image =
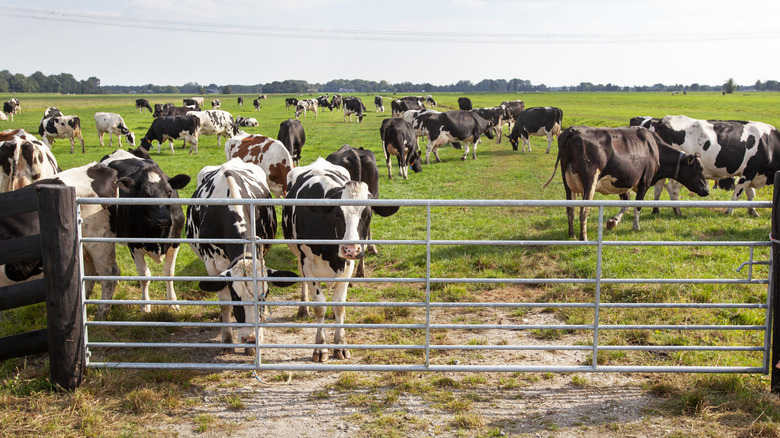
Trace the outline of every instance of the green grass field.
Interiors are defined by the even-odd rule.
[[[373,95],[359,94],[368,110],[363,123],[344,123],[341,112],[320,110],[319,116],[302,118],[307,138],[300,164],[307,164],[348,144],[365,147],[376,153],[380,174],[380,197],[391,199],[490,199],[503,200],[564,199],[564,191],[558,176],[546,189],[541,186],[552,175],[558,145],[547,156],[545,138],[532,137],[533,153],[514,152],[506,139],[501,145],[483,138],[475,160],[460,161],[461,150],[440,148],[442,162],[423,166],[424,172],[401,179],[394,159],[392,180],[387,177],[379,135],[380,122],[389,116],[389,95],[385,98],[386,113],[374,113]],[[494,106],[505,100],[522,99],[527,106],[557,106],[564,111],[563,125],[626,126],[631,117],[683,114],[698,118],[756,120],[780,126],[780,93],[691,93],[673,96],[669,93],[530,93],[469,95],[475,106]],[[504,247],[435,247],[432,275],[443,277],[496,277],[545,278],[594,277],[596,252],[590,248],[554,247],[502,248]],[[614,247],[604,250],[604,278],[732,278],[746,275],[733,272],[749,256],[747,248]],[[92,115],[99,111],[119,112],[140,140],[153,120],[151,114],[135,111],[135,96],[81,96],[21,95],[22,113],[12,122],[0,122],[0,129],[22,128],[37,135],[38,124],[45,108],[56,105],[65,115],[80,115],[87,153],[71,153],[67,140],[57,140],[52,150],[63,169],[98,161],[115,148],[99,146]],[[729,218],[720,210],[686,209],[680,218],[665,208],[659,216],[643,210],[640,231],[632,231],[630,211],[616,229],[604,232],[607,240],[766,241],[770,227],[769,210],[756,219],[737,209]],[[433,239],[473,239],[566,240],[566,217],[564,209],[497,208],[479,209],[434,208],[433,213]],[[606,285],[601,289],[603,302],[766,303],[766,287],[717,285]],[[617,331],[602,331],[600,343],[619,345],[763,345],[762,332]],[[602,314],[602,324],[628,324],[638,320],[651,324],[763,324],[763,310],[684,311],[671,309],[638,310],[620,309]],[[699,365],[759,366],[761,354],[671,353],[662,357],[646,352],[600,354],[600,365]],[[198,155],[189,155],[178,141],[174,155],[166,145],[152,156],[169,176],[184,172],[194,179],[179,195],[188,198],[195,189],[195,178],[201,167],[226,161],[214,137],[201,137]],[[423,275],[424,247],[400,246],[380,248],[380,254],[366,259],[370,277],[418,277]],[[244,96],[245,106],[238,107],[235,95],[208,96],[205,100],[220,97],[223,111],[258,119],[261,126],[244,130],[275,137],[281,122],[295,115],[284,107],[284,95],[271,95],[257,112],[250,106],[254,96]],[[390,218],[373,217],[372,228],[373,239],[420,239],[425,237],[425,210],[418,208],[404,208]],[[423,298],[422,286],[354,284],[348,301],[415,301]],[[523,298],[546,302],[592,302],[593,286],[538,284],[523,290]],[[502,286],[458,284],[433,287],[434,300],[482,302],[489,293],[513,299]],[[177,316],[163,307],[147,317],[134,307],[114,306],[109,319],[217,320],[215,309],[187,309]],[[43,326],[39,306],[0,315],[0,336]],[[0,401],[45,389],[45,365],[23,374],[33,376],[28,384],[0,384]],[[416,318],[414,314],[352,310],[346,321],[407,322]],[[176,275],[206,275],[202,263],[185,244],[179,254]],[[298,270],[289,249],[282,244],[272,247],[266,262],[274,268]],[[384,360],[405,364],[421,360],[418,356],[353,352],[355,362],[380,363]],[[592,320],[592,310],[550,310],[561,324],[589,324]],[[90,330],[95,339],[146,339],[150,332],[129,330]],[[737,387],[760,398],[761,388],[768,390],[765,377],[741,377]],[[777,432],[780,412],[775,401],[764,407],[762,424]],[[179,299],[201,299],[206,297],[194,284],[176,283]],[[117,290],[117,298],[140,299],[137,283],[123,282]],[[458,94],[435,95],[440,110],[457,109]],[[19,375],[20,360],[4,363],[0,376],[10,382]],[[123,275],[135,275],[135,268],[125,248],[118,248]],[[182,96],[145,95],[152,104],[170,102],[181,105]],[[396,342],[419,342],[419,332],[396,333]],[[165,299],[164,284],[153,282],[152,299]],[[690,376],[668,393],[687,395],[684,387],[698,377]],[[535,336],[543,340],[568,334],[540,330]],[[756,200],[771,200],[772,190],[770,186],[758,191]],[[708,199],[728,200],[732,193],[714,190]],[[588,235],[596,237],[596,214],[592,211]],[[754,257],[758,260],[769,260],[768,250],[760,247]],[[753,277],[767,278],[767,267],[755,267]],[[132,418],[138,414],[118,408],[120,418]],[[465,356],[442,355],[439,360],[466,360]],[[131,360],[149,359],[154,354],[141,352]],[[0,425],[19,418],[0,414]],[[700,200],[695,195],[683,191],[682,200]],[[313,342],[313,334],[301,333],[302,342]],[[187,385],[189,377],[172,379],[179,385]],[[161,266],[150,263],[156,276],[161,274]],[[295,292],[285,291],[282,296],[295,300]],[[469,321],[477,316],[465,313],[462,320]],[[124,357],[107,352],[108,359]],[[607,209],[607,218],[617,209]],[[597,199],[618,199],[597,195]]]

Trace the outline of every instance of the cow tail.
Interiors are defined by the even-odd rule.
[[[553,173],[546,183],[542,186],[542,188],[546,188],[550,183],[553,179],[557,171],[558,166],[560,159],[560,154],[559,154],[556,160],[556,161]]]
[[[564,145],[571,134],[572,127],[561,133],[558,137],[558,153],[553,173],[549,179],[541,188],[546,188],[550,183],[553,179],[557,171],[558,165],[560,161],[561,151],[561,145]]]

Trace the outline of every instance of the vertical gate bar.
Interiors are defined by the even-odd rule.
[[[771,354],[772,332],[773,322],[772,318],[773,312],[773,301],[771,298],[772,291],[774,290],[774,265],[773,250],[770,250],[769,259],[770,270],[769,275],[769,282],[767,292],[767,306],[765,314],[765,331],[764,342],[763,365],[763,373],[766,375],[770,373],[771,365]]]
[[[255,365],[258,366],[261,364],[261,350],[259,347],[260,338],[259,331],[260,330],[259,326],[261,315],[259,312],[259,302],[260,294],[258,290],[257,269],[257,262],[258,258],[257,249],[257,239],[258,239],[256,227],[256,209],[253,205],[249,205],[250,215],[251,250],[252,258],[252,275],[254,302],[254,311],[255,319],[254,323],[255,343]]]
[[[594,323],[592,363],[592,368],[596,369],[598,366],[598,349],[599,327],[600,305],[600,295],[602,275],[602,262],[603,240],[603,229],[604,207],[600,205],[599,208],[598,235],[595,287],[595,292],[594,301],[595,305],[594,310]]]
[[[780,393],[780,370],[776,366],[780,360],[780,334],[778,330],[780,319],[780,306],[776,305],[780,297],[780,282],[777,277],[780,273],[780,270],[777,265],[780,260],[780,245],[776,242],[780,234],[780,209],[778,209],[778,202],[780,202],[780,172],[776,172],[774,176],[774,181],[772,211],[771,233],[770,237],[772,242],[771,248],[773,264],[771,266],[772,289],[768,295],[769,304],[772,308],[772,357],[770,365],[771,369],[771,392],[776,393]]]
[[[85,274],[84,267],[84,257],[83,244],[81,244],[83,219],[81,215],[81,208],[78,202],[76,204],[76,215],[77,221],[76,232],[77,244],[78,278],[80,288],[82,312],[82,325],[83,341],[82,350],[85,367],[89,365],[89,359],[90,355],[87,346],[89,341],[87,321],[88,318],[86,304],[86,285],[84,279]]]
[[[426,209],[427,218],[426,229],[426,314],[425,357],[425,364],[426,368],[430,368],[430,325],[431,295],[430,297],[431,290],[430,286],[431,274],[431,207],[429,203]]]

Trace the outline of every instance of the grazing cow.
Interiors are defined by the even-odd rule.
[[[181,139],[191,144],[190,154],[197,153],[197,147],[200,128],[200,118],[192,116],[162,116],[153,120],[152,124],[146,134],[141,140],[140,146],[148,152],[152,147],[152,141],[158,141],[158,153],[160,153],[162,143],[167,139],[170,143],[171,153],[174,153],[173,140]]]
[[[430,109],[426,109],[424,110],[409,110],[404,112],[402,118],[411,124],[414,130],[415,135],[417,139],[417,143],[419,148],[419,139],[428,137],[427,119],[432,115],[441,114],[441,112]]]
[[[432,95],[426,95],[424,100],[425,104],[427,104],[433,106],[438,106]]]
[[[138,113],[142,113],[144,109],[147,109],[151,114],[154,111],[150,104],[148,100],[143,98],[138,98],[140,99],[136,99],[135,103],[136,109],[140,112]]]
[[[596,193],[620,195],[621,200],[629,200],[629,190],[636,191],[636,200],[642,200],[651,186],[661,179],[672,177],[700,196],[706,196],[710,190],[702,173],[702,163],[698,155],[690,155],[677,151],[666,143],[656,134],[646,129],[630,128],[597,128],[581,126],[567,128],[558,138],[559,151],[553,174],[543,187],[548,185],[554,176],[560,161],[566,198],[572,201],[577,193],[590,202]],[[580,207],[580,240],[587,240],[587,227],[588,207]],[[568,237],[575,237],[573,225],[574,207],[567,207]],[[606,229],[613,228],[620,222],[627,206],[607,222]],[[639,230],[639,207],[634,212],[633,230]]]
[[[330,108],[330,103],[328,100],[327,94],[316,98],[318,106],[318,107],[323,108]]]
[[[0,133],[0,193],[16,190],[31,184],[41,179],[48,178],[61,171],[58,164],[49,147],[21,129],[4,131]]]
[[[227,139],[239,134],[241,132],[233,117],[229,112],[220,110],[207,110],[205,111],[190,111],[186,115],[197,117],[200,121],[200,129],[199,136],[204,135],[217,135],[218,141],[218,147],[221,147],[221,136]]]
[[[235,119],[236,123],[239,127],[257,127],[259,126],[258,122],[256,118],[246,118],[241,116],[237,116],[236,121]]]
[[[20,189],[16,193],[22,196],[36,196],[37,186],[45,184],[62,185],[74,187],[76,196],[82,198],[117,198],[119,187],[132,181],[125,179],[118,180],[116,171],[101,164],[93,162],[83,166],[69,169]],[[115,276],[122,275],[115,259],[115,243],[83,243],[84,259],[84,275]],[[100,205],[85,204],[80,206],[81,229],[83,237],[98,238],[114,238],[115,234],[111,231],[108,207]],[[0,240],[39,234],[39,216],[37,210],[19,215],[0,218]],[[43,270],[41,259],[18,262],[0,266],[0,287],[41,277]],[[113,297],[116,281],[101,280],[101,299],[109,300]],[[109,305],[102,304],[98,307],[97,318],[104,319],[110,309]],[[93,280],[85,283],[86,297],[90,296],[94,286]]]
[[[254,99],[253,102],[253,108],[258,111],[260,110],[260,104],[258,99]]]
[[[405,97],[400,99],[396,99],[391,102],[391,109],[392,117],[402,117],[402,115],[405,111],[414,110],[420,110],[425,109],[422,99],[413,98]]]
[[[204,102],[204,98],[202,97],[193,97],[191,98],[187,98],[183,99],[183,102],[184,106],[192,106],[196,107],[196,110],[201,110],[205,107]]]
[[[461,160],[465,160],[469,151],[469,144],[473,145],[472,159],[476,159],[477,147],[483,134],[492,139],[494,138],[488,122],[476,113],[469,111],[450,111],[435,115],[431,115],[427,119],[429,141],[426,147],[426,158],[425,163],[429,165],[429,156],[432,151],[437,161],[441,162],[438,153],[438,148],[448,142],[455,143],[465,142],[466,144]]]
[[[70,154],[74,154],[75,138],[80,140],[82,148],[82,153],[85,153],[84,140],[81,134],[80,119],[78,116],[61,116],[41,119],[38,132],[44,142],[51,147],[54,138],[67,138],[70,140],[71,148]]]
[[[269,289],[265,281],[258,281],[256,291],[252,281],[233,281],[232,277],[265,277],[272,276],[295,277],[294,273],[267,269],[263,257],[270,245],[259,245],[252,249],[250,244],[200,243],[191,242],[190,246],[203,262],[209,276],[222,276],[224,281],[214,282],[205,281],[200,283],[201,289],[218,293],[218,300],[223,302],[238,301],[264,301]],[[276,214],[273,206],[256,205],[252,206],[232,205],[200,205],[194,204],[187,207],[186,238],[191,239],[248,239],[254,236],[264,239],[274,239],[277,228]],[[196,199],[222,198],[245,199],[270,199],[271,195],[265,183],[266,176],[258,166],[235,158],[220,166],[206,166],[197,174],[198,185],[192,197]],[[253,304],[240,306],[220,305],[222,322],[231,323],[231,307],[238,322],[258,323],[258,317]],[[253,327],[238,329],[238,340],[242,343],[252,343],[256,341]],[[224,326],[221,333],[222,343],[234,343],[233,329]],[[250,209],[255,211],[255,230],[251,228]],[[258,342],[262,342],[263,331],[261,327]]]
[[[267,95],[263,94],[258,96],[258,100],[265,100],[267,99]]]
[[[190,181],[191,177],[183,173],[169,178],[143,148],[126,150],[118,150],[102,158],[100,162],[117,171],[119,178],[129,178],[131,182],[120,187],[119,198],[151,198],[174,199],[178,198],[178,190],[183,189]],[[150,238],[155,239],[168,238],[179,239],[184,226],[184,217],[181,205],[147,204],[143,205],[117,205],[110,208],[112,226],[117,238]],[[127,244],[139,276],[151,276],[145,257],[146,254],[159,263],[164,261],[163,276],[168,277],[174,276],[176,259],[179,248],[179,243],[139,243],[131,242]],[[176,297],[172,281],[166,281],[167,300],[175,301]],[[142,280],[141,285],[143,300],[149,302],[149,280]],[[144,304],[141,309],[146,312],[151,311],[150,304]],[[173,309],[178,309],[178,305],[173,305]]]
[[[239,106],[243,106],[244,101],[243,97],[239,96],[238,98],[237,96],[237,103]]]
[[[700,154],[704,169],[704,178],[718,180],[739,176],[731,200],[736,201],[745,193],[749,201],[754,199],[755,190],[769,184],[773,184],[775,172],[780,169],[777,159],[780,155],[780,134],[775,127],[761,122],[749,121],[699,120],[680,115],[667,115],[655,128],[660,137],[680,151],[691,154],[696,153]],[[679,184],[670,181],[669,186],[670,199],[677,200],[679,195]],[[660,184],[655,189],[655,198],[659,199],[662,188]],[[748,214],[758,217],[758,213],[755,209],[749,207]],[[728,208],[725,214],[731,214],[734,208]]]
[[[635,126],[642,127],[648,129],[652,131],[656,131],[656,128],[661,121],[661,119],[648,116],[640,116],[631,118],[629,122],[629,126]]]
[[[463,111],[469,111],[473,109],[472,103],[470,99],[466,97],[459,97],[458,100],[459,109]]]
[[[306,118],[306,111],[313,111],[315,115],[315,118],[317,118],[318,112],[318,103],[317,99],[308,99],[304,100],[299,100],[296,105],[295,118],[298,119],[302,113]]]
[[[156,103],[154,107],[153,117],[156,118],[162,116],[170,115],[174,115],[172,113],[176,107],[173,103],[168,103],[162,104]],[[182,113],[177,115],[183,115]]]
[[[135,134],[128,129],[122,117],[118,114],[106,112],[98,112],[94,115],[99,141],[101,146],[104,146],[103,137],[105,133],[109,133],[110,137],[109,147],[112,147],[113,141],[113,137],[115,134],[118,138],[119,147],[122,148],[121,136],[125,136],[126,140],[131,146],[135,147]]]
[[[284,237],[288,239],[329,239],[351,241],[368,239],[372,211],[384,217],[394,214],[399,207],[361,206],[284,206],[282,210],[282,225]],[[367,184],[350,180],[348,170],[319,158],[310,165],[295,168],[288,176],[288,199],[335,199],[358,201],[371,198]],[[305,277],[320,277],[347,280],[352,277],[355,261],[365,255],[365,244],[301,244],[287,244],[298,259],[299,273]],[[307,301],[310,288],[314,293],[314,300],[325,303],[325,290],[333,289],[332,303],[344,303],[347,297],[348,282],[327,282],[324,289],[319,281],[302,281],[302,301]],[[335,330],[335,343],[340,345],[332,351],[335,357],[341,359],[349,358],[350,354],[346,347],[345,330],[341,327]],[[311,358],[316,362],[325,362],[330,358],[326,348],[316,348]],[[344,323],[345,311],[344,306],[334,306],[335,324],[340,325]],[[317,325],[323,323],[326,307],[316,306],[314,310]],[[316,344],[325,344],[324,329],[317,328]]]
[[[291,106],[295,110],[299,99],[290,97],[285,99],[286,107],[286,109],[289,109]]]
[[[60,110],[53,106],[49,107],[45,110],[43,118],[58,117],[62,117],[63,115]]]
[[[352,123],[352,114],[355,114],[357,119],[359,123],[362,122],[363,117],[366,109],[362,101],[359,97],[354,97],[350,96],[343,99],[344,111],[343,111],[345,123],[348,115],[350,123]]]
[[[414,172],[422,172],[420,155],[414,129],[410,123],[401,118],[390,118],[383,120],[380,129],[380,133],[384,155],[388,171],[388,178],[392,180],[391,160],[392,156],[397,156],[399,169],[399,175],[408,180],[408,168],[411,166]]]
[[[375,108],[376,106],[376,111],[374,112],[384,112],[385,108],[383,104],[383,96],[375,96],[374,100]]]
[[[525,103],[521,100],[515,100],[513,101],[505,101],[500,104],[500,106],[504,111],[503,119],[502,120],[502,124],[507,125],[510,133],[512,128],[520,114],[525,108]],[[501,141],[501,137],[499,137],[499,144]]]
[[[517,119],[509,137],[513,150],[517,151],[520,137],[523,141],[523,151],[527,150],[531,153],[530,135],[546,136],[548,141],[548,146],[545,153],[549,154],[554,136],[560,135],[562,124],[562,112],[559,108],[553,107],[532,107],[522,111]]]
[[[9,99],[9,102],[14,105],[14,114],[20,114],[21,112],[21,104],[19,99],[14,97],[14,98]]]
[[[294,166],[292,158],[284,144],[277,140],[260,135],[237,136],[226,141],[225,152],[226,160],[237,158],[244,162],[252,163],[260,167],[265,173],[267,180],[267,186],[276,197],[284,197],[287,189],[287,176]]]
[[[10,119],[10,121],[13,121],[13,116],[16,112],[16,108],[14,104],[9,101],[7,101],[3,103],[3,112],[6,117],[6,119]]]
[[[499,107],[489,107],[487,108],[477,108],[472,110],[487,121],[490,129],[493,131],[496,136],[496,143],[500,143],[501,136],[502,134],[503,118],[505,112],[503,108]]]
[[[302,148],[305,144],[306,140],[305,132],[302,124],[299,120],[293,119],[288,119],[288,120],[281,122],[279,131],[276,138],[283,143],[292,157],[296,166],[298,166],[300,162]]]
[[[219,110],[221,107],[221,101],[218,99],[213,99],[211,103],[212,109],[217,110]]]
[[[343,98],[341,95],[335,94],[334,95],[331,100],[329,108],[332,112],[333,110],[334,109],[341,109],[343,104]]]

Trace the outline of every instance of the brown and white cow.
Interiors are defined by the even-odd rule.
[[[267,177],[267,184],[272,193],[277,197],[285,197],[287,188],[287,176],[294,166],[292,157],[283,143],[272,138],[259,135],[252,135],[248,134],[234,137],[226,141],[225,150],[226,160],[237,158],[244,162],[253,163],[262,168]]]
[[[62,138],[69,138],[71,147],[70,153],[74,154],[75,141],[76,137],[80,140],[82,148],[82,153],[85,153],[85,149],[84,140],[81,133],[80,118],[74,115],[64,116],[44,118],[40,123],[38,132],[44,142],[50,146],[53,144],[53,139]]]
[[[60,171],[58,164],[49,147],[21,129],[0,131],[0,193],[19,189],[41,179],[49,178]]]
[[[655,133],[642,128],[600,128],[581,126],[573,126],[564,131],[558,138],[559,151],[553,174],[543,187],[547,186],[553,179],[560,161],[566,198],[571,201],[578,193],[586,201],[593,200],[595,192],[606,194],[619,194],[621,200],[629,200],[629,191],[634,190],[637,200],[642,200],[647,192],[656,182],[665,178],[673,178],[700,196],[705,196],[710,192],[703,174],[702,163],[698,155],[685,154],[671,147]],[[580,207],[580,240],[587,240],[587,222],[589,207]],[[606,228],[611,229],[619,223],[628,208],[624,206],[618,214],[607,222]],[[573,225],[574,207],[567,207],[569,237],[575,237]],[[633,230],[639,230],[639,213],[641,208],[635,207]]]

